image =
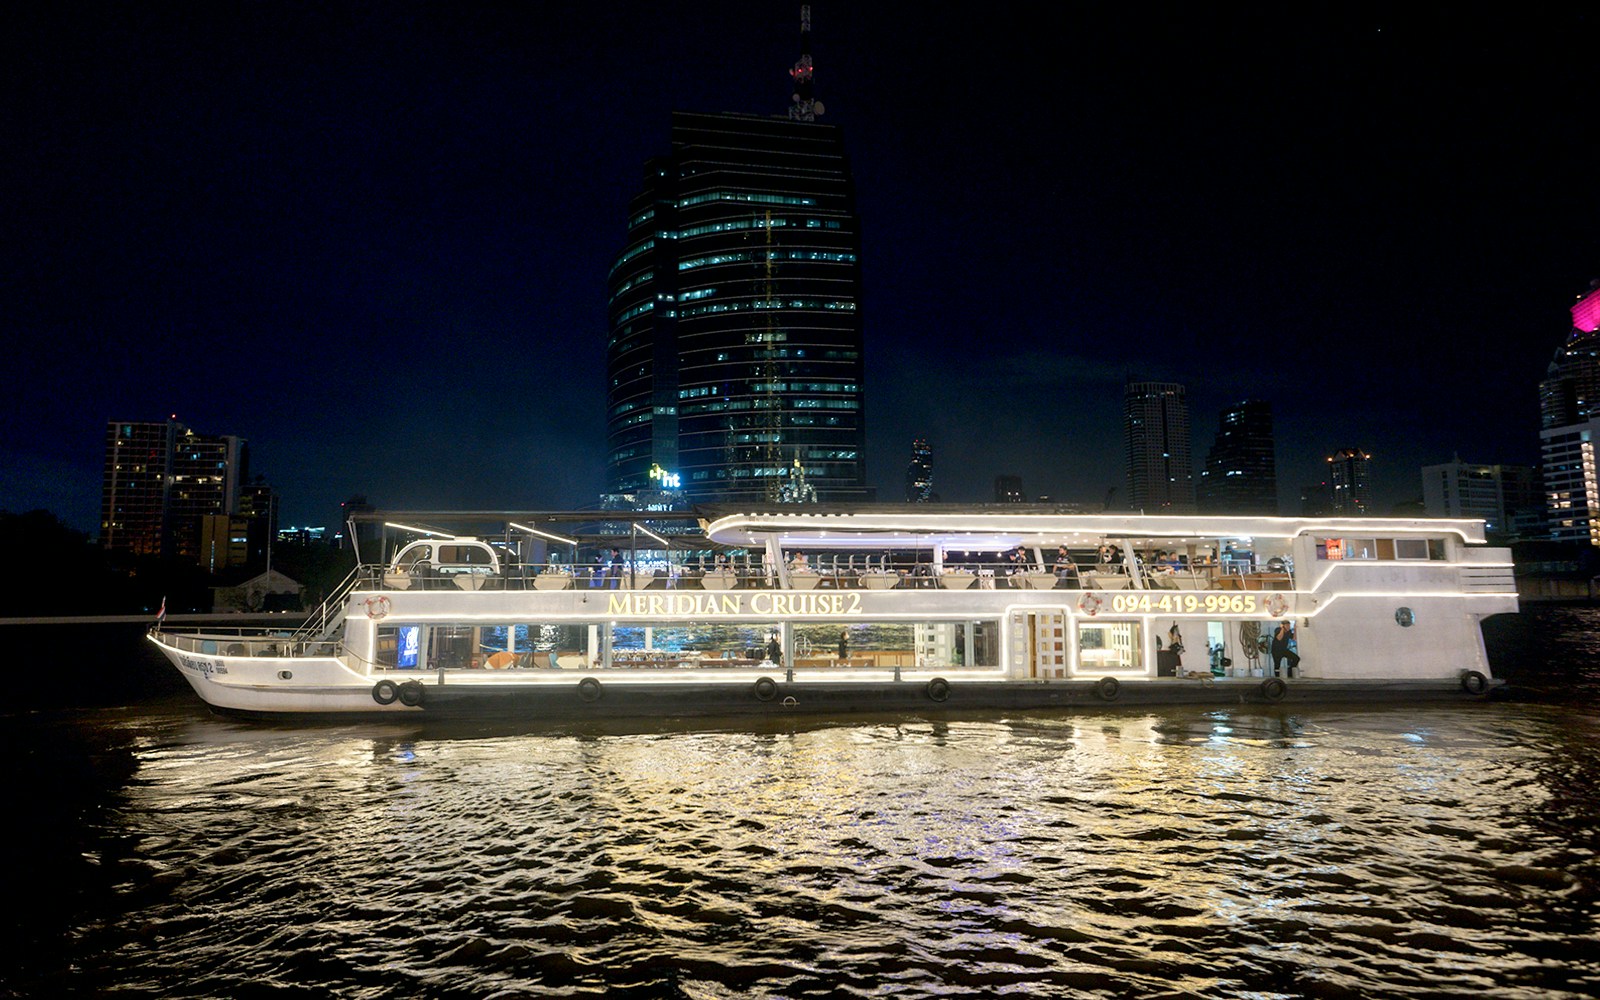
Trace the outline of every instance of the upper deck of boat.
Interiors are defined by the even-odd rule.
[[[812,505],[754,508],[707,504],[689,511],[479,512],[416,512],[363,515],[388,527],[448,539],[454,536],[411,524],[498,526],[478,538],[504,536],[505,565],[488,574],[483,567],[429,567],[409,575],[395,566],[366,567],[366,589],[702,589],[1043,589],[1295,590],[1297,564],[1335,560],[1431,563],[1461,562],[1492,551],[1476,547],[1485,541],[1483,521],[1467,519],[1347,517],[1343,518],[1087,513],[1076,507],[1044,505]]]

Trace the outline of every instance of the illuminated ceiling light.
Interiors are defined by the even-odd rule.
[[[668,540],[641,525],[636,522],[632,522],[632,528],[660,542],[665,546],[670,547],[672,543]]]
[[[392,528],[403,531],[441,538],[451,538],[456,536],[450,534],[419,527],[409,526],[392,522],[384,522],[385,527]]]
[[[567,544],[576,546],[578,542],[572,539],[542,531],[516,522],[507,522],[512,529],[521,531]]]

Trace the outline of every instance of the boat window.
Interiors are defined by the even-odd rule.
[[[1394,540],[1394,558],[1405,560],[1426,560],[1430,558],[1429,541],[1425,539],[1403,538]]]
[[[489,565],[491,561],[489,552],[486,548],[472,545],[440,545],[439,550],[439,561],[446,564],[459,565]]]
[[[1079,621],[1078,626],[1078,661],[1076,672],[1081,675],[1103,676],[1108,673],[1144,673],[1141,623],[1137,621],[1107,621],[1085,622]]]
[[[998,667],[1001,635],[998,620],[956,620],[907,623],[842,620],[795,624],[792,631],[792,665],[799,669],[948,669]],[[771,621],[684,625],[680,622],[634,623],[612,628],[613,666],[679,669],[756,666],[766,661],[768,645],[778,630]]]
[[[1317,541],[1317,558],[1333,561],[1346,560],[1374,560],[1378,558],[1378,544],[1375,538],[1330,538]]]
[[[396,566],[402,569],[406,569],[420,561],[424,561],[429,559],[430,546],[423,544],[407,549],[396,561]]]
[[[387,625],[378,627],[374,663],[377,667],[408,669],[420,666],[419,652],[421,627],[417,625]]]
[[[1443,539],[1389,538],[1366,539],[1362,538],[1330,538],[1318,540],[1316,544],[1317,559],[1330,560],[1444,560],[1446,554]]]

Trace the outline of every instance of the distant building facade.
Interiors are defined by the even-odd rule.
[[[1372,513],[1372,497],[1370,471],[1371,455],[1358,448],[1345,448],[1328,457],[1328,513],[1335,516],[1349,516],[1366,515]]]
[[[1331,499],[1328,482],[1322,482],[1304,485],[1300,488],[1299,501],[1299,514],[1303,517],[1325,517],[1331,514]]]
[[[1197,507],[1190,438],[1190,426],[1185,386],[1174,382],[1126,382],[1124,390],[1124,428],[1129,505],[1134,510],[1149,513],[1194,513]]]
[[[1510,534],[1519,516],[1538,509],[1542,504],[1542,491],[1537,470],[1529,466],[1475,464],[1463,462],[1458,458],[1450,462],[1427,466],[1421,469],[1424,507],[1429,517],[1475,518],[1484,520],[1489,533],[1499,535]]]
[[[1540,433],[1546,513],[1550,540],[1600,545],[1600,478],[1596,471],[1596,445],[1600,440],[1600,418],[1577,423],[1547,428]]]
[[[176,558],[215,570],[238,564],[234,559],[249,551],[249,540],[239,540],[250,528],[230,523],[233,516],[253,520],[254,510],[240,508],[248,469],[248,445],[242,437],[200,435],[174,418],[163,422],[109,421],[106,430],[106,455],[103,473],[100,535],[102,548],[112,556]],[[264,542],[267,528],[264,522],[256,534]],[[247,508],[260,501],[252,494]]]
[[[839,128],[815,122],[823,107],[813,98],[808,19],[802,25],[802,56],[792,72],[796,88],[788,117],[673,112],[669,153],[646,164],[643,188],[629,205],[627,237],[609,272],[606,493],[617,496],[651,488],[650,470],[663,469],[691,501],[776,501],[811,494],[824,501],[863,501],[874,496],[866,485],[860,239],[853,180]],[[805,483],[782,488],[800,470]]]
[[[1546,518],[1552,540],[1582,542],[1600,547],[1600,482],[1596,476],[1594,447],[1600,427],[1600,284],[1595,284],[1570,307],[1571,327],[1564,342],[1556,353],[1539,388],[1541,419],[1540,432]]]
[[[1258,400],[1246,400],[1221,411],[1216,439],[1206,457],[1198,488],[1198,504],[1201,511],[1208,513],[1276,515],[1279,509],[1271,403]]]
[[[994,481],[994,502],[999,503],[1026,503],[1026,495],[1023,489],[1023,481],[1021,477],[1016,475],[997,475]]]
[[[933,500],[933,458],[932,451],[925,439],[918,438],[913,441],[910,462],[906,473],[905,498],[908,503],[927,503]]]

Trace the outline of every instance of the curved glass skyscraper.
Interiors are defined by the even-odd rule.
[[[864,423],[859,241],[853,186],[838,129],[808,121],[727,114],[674,113],[669,155],[648,162],[643,189],[630,205],[627,243],[615,259],[609,276],[608,411],[607,481],[611,492],[624,493],[672,482],[694,500],[778,500],[785,484],[802,476],[823,500],[864,499]]]

